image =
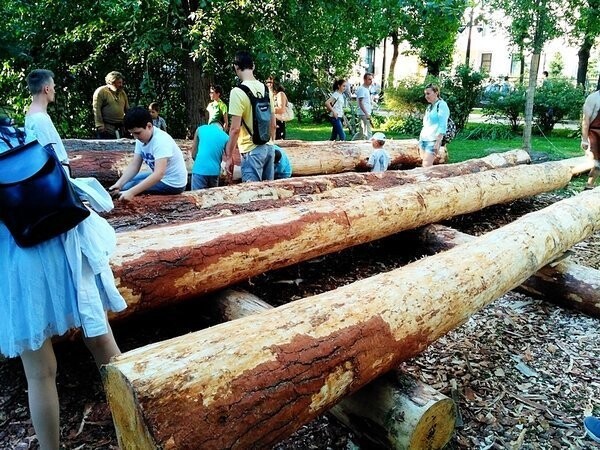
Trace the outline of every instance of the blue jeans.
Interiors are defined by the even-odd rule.
[[[332,130],[330,140],[335,141],[339,136],[339,140],[344,141],[345,141],[346,137],[343,127],[342,120],[343,119],[339,117],[337,118],[330,117],[330,121],[332,125]]]
[[[191,180],[191,190],[194,190],[210,188],[218,186],[219,179],[219,175],[212,176],[206,175],[202,175],[193,173]]]
[[[241,154],[242,159],[241,164],[242,182],[272,180],[274,179],[274,147],[268,144],[264,144],[256,147],[256,148],[249,152]]]
[[[159,182],[142,192],[145,194],[164,195],[180,194],[185,190],[185,186],[180,188],[176,188],[159,181]],[[122,191],[125,191],[139,184],[149,176],[153,173],[151,172],[143,172],[138,174],[123,186]]]

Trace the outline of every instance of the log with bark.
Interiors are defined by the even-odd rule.
[[[600,270],[575,263],[568,258],[554,262],[542,268],[520,285],[519,289],[530,295],[549,300],[561,306],[580,311],[594,317],[600,317]],[[472,241],[474,237],[451,228],[437,224],[427,226],[417,231],[417,237],[427,251],[432,252],[444,251],[459,245]]]
[[[385,448],[401,450],[432,449],[442,449],[452,437],[456,416],[456,406],[453,400],[444,395],[410,375],[396,369],[376,379],[352,395],[345,398],[329,411],[358,436],[381,449]],[[227,289],[214,294],[210,299],[218,317],[223,321],[228,321],[246,317],[273,309],[273,307],[256,296],[244,290]]]
[[[119,233],[117,249],[111,261],[117,285],[130,307],[118,315],[124,317],[138,311],[193,297],[225,287],[272,269],[279,268],[381,238],[402,231],[481,209],[485,207],[552,190],[565,186],[571,178],[571,170],[561,163],[546,163],[536,165],[520,166],[413,184],[329,200],[183,224]]]
[[[409,183],[484,171],[499,168],[528,163],[530,159],[526,151],[519,150],[502,153],[496,153],[480,159],[474,159],[455,164],[441,165],[426,169],[420,168],[409,171],[388,171],[381,173],[347,173],[285,179],[259,183],[248,183],[209,189],[186,192],[180,195],[164,196],[139,196],[130,202],[116,202],[114,210],[104,215],[116,230],[139,229],[147,226],[165,223],[179,223],[223,215],[228,215],[273,208],[344,195],[345,188],[363,186],[365,190],[377,190]]]
[[[459,247],[418,261],[396,270],[359,281],[326,293],[296,301],[263,313],[134,350],[117,357],[103,368],[103,377],[121,449],[181,449],[266,448],[286,437],[301,426],[403,361],[418,354],[434,341],[467,320],[472,314],[523,282],[528,277],[600,228],[600,189],[595,189],[530,214]]]
[[[366,162],[373,149],[367,142],[348,142],[338,145],[330,143],[326,145],[307,143],[306,145],[287,148],[286,152],[291,162],[294,176],[300,176],[335,173],[359,170],[368,170]],[[83,150],[81,145],[76,146],[77,150],[68,151],[73,177],[95,177],[104,185],[112,184],[117,180],[131,159],[134,147],[129,144],[120,145],[131,150],[121,150],[89,151]],[[390,169],[407,168],[418,166],[422,163],[415,140],[391,140],[386,143],[386,149],[391,156]],[[182,149],[188,170],[190,172],[193,164],[190,151]],[[444,153],[436,159],[435,164],[446,162],[448,156]]]

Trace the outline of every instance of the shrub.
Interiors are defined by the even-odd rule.
[[[511,130],[504,126],[499,124],[478,124],[471,128],[463,130],[460,136],[462,139],[469,140],[505,140],[514,138],[515,134]]]
[[[522,121],[523,112],[525,108],[526,94],[525,88],[521,84],[507,94],[502,94],[497,92],[489,94],[487,103],[483,108],[483,115],[493,119],[502,119],[508,121],[513,132],[517,132]]]
[[[467,122],[470,113],[476,105],[483,89],[483,81],[485,77],[485,73],[476,71],[465,65],[458,65],[454,75],[444,80],[442,84],[442,96],[448,103],[452,118],[456,125],[458,130],[462,130]]]
[[[547,81],[540,87],[536,89],[533,112],[535,122],[544,133],[549,134],[553,129],[555,124],[561,120],[566,119],[579,119],[583,104],[585,100],[585,94],[582,89],[575,87],[570,81],[559,79],[553,79]]]
[[[393,111],[401,116],[418,113],[422,113],[426,105],[423,93],[426,83],[438,81],[430,77],[426,82],[418,80],[414,78],[407,78],[400,80],[396,86],[386,88],[385,95],[385,105],[389,110]]]
[[[389,117],[382,127],[383,131],[388,131],[408,136],[415,137],[419,136],[422,126],[422,119],[421,115],[417,113],[407,114],[400,116],[393,116]]]

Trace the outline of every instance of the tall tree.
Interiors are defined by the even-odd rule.
[[[587,84],[587,74],[591,50],[600,34],[600,0],[571,0],[569,10],[570,14],[569,18],[569,22],[572,26],[567,34],[571,43],[579,46],[578,55],[577,85],[585,89]]]
[[[503,10],[506,15],[510,20],[505,26],[513,42],[517,47],[526,49],[531,51],[531,57],[529,71],[529,83],[527,91],[525,110],[525,125],[523,135],[523,147],[526,151],[531,152],[531,140],[534,98],[539,68],[540,56],[545,42],[558,36],[561,32],[561,20],[565,15],[566,7],[558,0],[493,0],[492,5]]]

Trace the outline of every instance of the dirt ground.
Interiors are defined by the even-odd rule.
[[[455,395],[461,419],[447,449],[592,449],[600,447],[587,438],[581,425],[583,416],[592,412],[600,416],[600,319],[588,317],[518,293],[510,292],[476,314],[462,326],[440,339],[419,357],[403,363],[401,369],[415,376],[448,396]],[[326,291],[381,272],[394,269],[423,256],[408,232],[256,277],[239,285],[275,306]],[[63,447],[69,449],[118,449],[117,442],[96,367],[83,345],[76,341],[56,344],[58,364],[58,386],[61,403],[61,428]],[[214,323],[202,298],[155,313],[146,313],[114,327],[116,338],[124,351],[210,326]],[[20,360],[0,360],[0,449],[38,449],[27,411],[27,390]],[[331,416],[326,414],[300,428],[293,436],[273,447],[278,450],[307,449],[353,450],[371,448]],[[530,211],[539,209],[569,194],[568,190],[563,194],[545,194],[454,219],[444,224],[472,234],[480,234],[509,222]],[[600,270],[600,233],[574,248],[573,260]]]

